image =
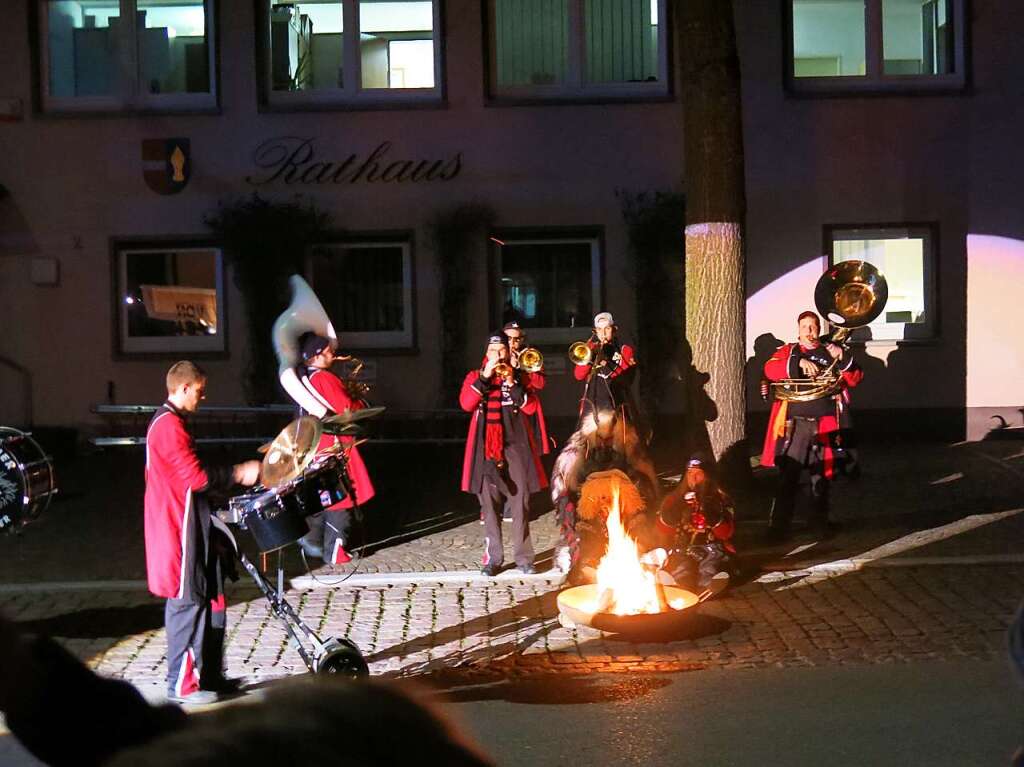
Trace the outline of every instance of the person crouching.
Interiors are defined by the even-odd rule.
[[[667,558],[661,569],[679,586],[698,592],[707,588],[715,576],[726,579],[735,562],[736,550],[732,543],[735,526],[735,518],[731,500],[708,473],[707,460],[696,454],[689,460],[682,481],[664,498],[659,511],[657,525],[667,543]]]

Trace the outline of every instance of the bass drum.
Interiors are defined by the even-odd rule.
[[[47,508],[57,490],[52,461],[30,434],[14,428],[0,426],[0,532],[9,533],[40,516]]]

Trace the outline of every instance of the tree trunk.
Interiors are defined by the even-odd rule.
[[[687,0],[676,3],[683,108],[686,196],[686,333],[692,352],[692,375],[708,374],[707,395],[714,401],[714,413],[706,427],[716,459],[745,438],[744,366],[745,362],[745,275],[742,239],[745,205],[740,78],[731,1],[723,0]]]

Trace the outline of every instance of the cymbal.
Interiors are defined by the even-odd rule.
[[[325,424],[347,424],[363,420],[377,416],[386,410],[386,406],[376,406],[355,410],[346,410],[341,413],[326,417],[323,420]]]
[[[287,425],[270,444],[262,462],[259,477],[261,484],[267,487],[273,487],[289,481],[300,475],[314,459],[322,433],[322,426],[318,419],[311,416],[302,416]]]

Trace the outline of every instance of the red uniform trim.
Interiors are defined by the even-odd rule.
[[[337,414],[346,410],[355,411],[365,407],[362,402],[351,397],[340,379],[330,371],[316,370],[309,375],[308,379],[315,390]],[[376,494],[365,464],[357,447],[348,447],[348,472],[356,495],[356,499],[360,505],[367,502]],[[334,445],[340,440],[343,445],[350,446],[355,440],[351,437],[342,437],[324,434],[321,439],[317,450],[322,451]],[[352,508],[354,500],[346,498],[328,509],[333,510]]]
[[[789,367],[790,359],[798,344],[791,343],[780,347],[764,364],[764,376],[771,381],[777,381],[789,377]],[[827,435],[839,429],[839,423],[835,415],[827,415],[818,418],[817,424],[819,441],[824,445],[825,476],[830,478],[834,475],[833,453]],[[776,465],[774,460],[777,442],[776,432],[774,426],[782,404],[779,400],[775,400],[772,405],[766,430],[761,459],[761,466],[770,467]],[[853,363],[841,373],[842,387],[836,396],[844,399],[844,405],[849,396],[848,389],[857,386],[863,378],[863,370]]]

